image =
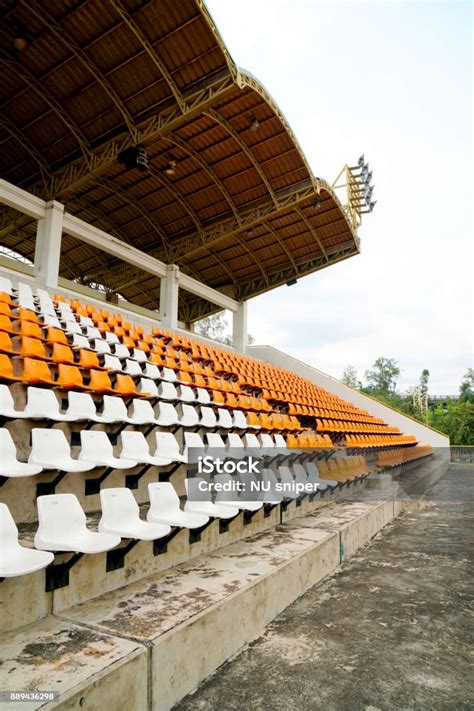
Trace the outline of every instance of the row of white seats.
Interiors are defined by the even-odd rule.
[[[156,404],[157,413],[148,400],[137,398],[133,399],[130,405],[130,414],[122,397],[104,395],[102,412],[97,412],[95,402],[90,394],[73,391],[68,391],[68,407],[64,413],[60,411],[59,402],[53,390],[28,386],[27,391],[27,401],[24,410],[15,409],[12,393],[7,385],[0,385],[0,416],[16,419],[26,418],[31,419],[47,419],[64,422],[69,422],[89,420],[100,423],[124,423],[136,425],[150,424],[165,427],[173,426],[236,429],[258,429],[258,426],[248,424],[243,411],[220,408],[215,411],[210,407],[198,404],[192,405],[184,402],[178,403],[180,413],[172,403],[160,401]]]
[[[56,470],[73,473],[89,471],[94,468],[103,466],[115,469],[130,469],[141,463],[156,466],[167,466],[173,463],[187,463],[189,448],[206,451],[212,448],[228,450],[242,450],[243,455],[251,454],[262,457],[290,451],[285,449],[286,445],[281,435],[261,435],[260,440],[257,436],[246,433],[242,439],[238,434],[229,433],[225,441],[221,436],[211,433],[205,434],[206,442],[199,433],[184,432],[184,449],[182,453],[177,439],[172,432],[154,432],[155,447],[152,453],[143,432],[123,430],[120,434],[120,449],[119,456],[114,455],[112,444],[106,432],[99,430],[84,430],[80,432],[81,448],[77,459],[72,457],[69,443],[64,432],[58,429],[33,428],[31,432],[32,444],[27,464],[18,460],[15,444],[8,429],[0,427],[0,449],[2,456],[0,463],[0,476],[12,478],[38,475],[43,470]]]
[[[154,540],[167,536],[173,527],[192,529],[206,525],[210,518],[230,519],[236,516],[241,510],[255,512],[265,504],[277,505],[285,499],[296,499],[300,495],[290,487],[296,482],[304,485],[311,483],[321,490],[336,488],[337,482],[321,480],[316,465],[310,462],[303,465],[295,464],[292,471],[289,467],[279,467],[277,475],[270,469],[264,469],[261,480],[268,486],[255,497],[237,496],[230,491],[221,491],[213,500],[209,491],[203,492],[200,486],[203,480],[197,477],[185,480],[187,500],[182,511],[178,497],[171,482],[155,482],[148,485],[150,505],[146,521],[141,520],[139,507],[131,491],[125,487],[102,489],[100,495],[102,513],[97,532],[88,530],[86,516],[76,496],[72,494],[57,494],[37,497],[39,525],[34,541],[36,550],[20,546],[18,539],[18,530],[6,504],[0,504],[0,547],[2,554],[0,565],[0,577],[11,577],[34,572],[50,564],[54,557],[53,552],[71,552],[92,554],[108,551],[120,544],[121,538],[144,540]],[[233,480],[230,474],[217,474],[213,480],[223,485]],[[252,474],[240,474],[238,478],[250,488],[251,482],[257,482]],[[278,483],[288,484],[289,488],[285,493],[277,490]]]
[[[35,296],[30,285],[20,281],[17,288],[14,288],[10,279],[0,276],[0,293],[5,293],[14,298],[19,306],[31,310],[36,310],[38,305],[47,310],[54,308],[54,303],[51,297],[47,291],[41,288],[37,288]]]

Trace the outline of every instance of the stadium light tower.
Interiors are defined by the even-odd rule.
[[[333,184],[333,189],[345,189],[345,195],[341,201],[343,204],[354,228],[356,229],[362,224],[362,215],[372,212],[377,201],[372,200],[372,196],[374,188],[372,184],[373,173],[369,168],[369,164],[365,160],[364,153],[359,158],[356,165],[351,166],[347,164],[343,167]]]

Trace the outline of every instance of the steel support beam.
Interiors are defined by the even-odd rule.
[[[57,287],[58,283],[62,233],[64,209],[64,205],[55,201],[51,201],[46,204],[44,217],[38,220],[37,226],[35,250],[34,263],[34,274],[36,279],[43,285],[53,288]]]

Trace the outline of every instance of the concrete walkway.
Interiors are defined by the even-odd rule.
[[[192,695],[188,696],[175,708],[181,711],[204,710],[325,711],[458,711],[474,709],[473,653],[474,595],[473,555],[474,551],[474,466],[453,466],[445,477],[430,490],[428,507],[422,511],[404,514],[380,533],[336,574],[308,592],[268,626],[264,635],[223,666]]]

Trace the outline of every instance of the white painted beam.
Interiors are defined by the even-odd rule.
[[[180,272],[179,277],[179,281],[180,287],[189,292],[199,296],[204,299],[225,309],[227,309],[233,312],[237,311],[239,307],[239,302],[189,276]]]
[[[177,329],[178,319],[179,276],[180,274],[179,268],[175,265],[167,265],[166,270],[166,276],[161,280],[160,299],[160,320],[165,327],[173,330]]]
[[[45,201],[7,181],[0,179],[0,203],[4,204],[36,219],[44,218],[46,202]]]
[[[38,220],[37,226],[34,261],[34,274],[36,279],[42,284],[52,288],[56,288],[58,284],[60,257],[64,209],[64,205],[56,201],[51,201],[46,203],[44,216]]]
[[[248,335],[247,328],[247,302],[240,302],[238,305],[238,309],[233,314],[233,345],[236,350],[241,353],[245,353],[247,346]]]

